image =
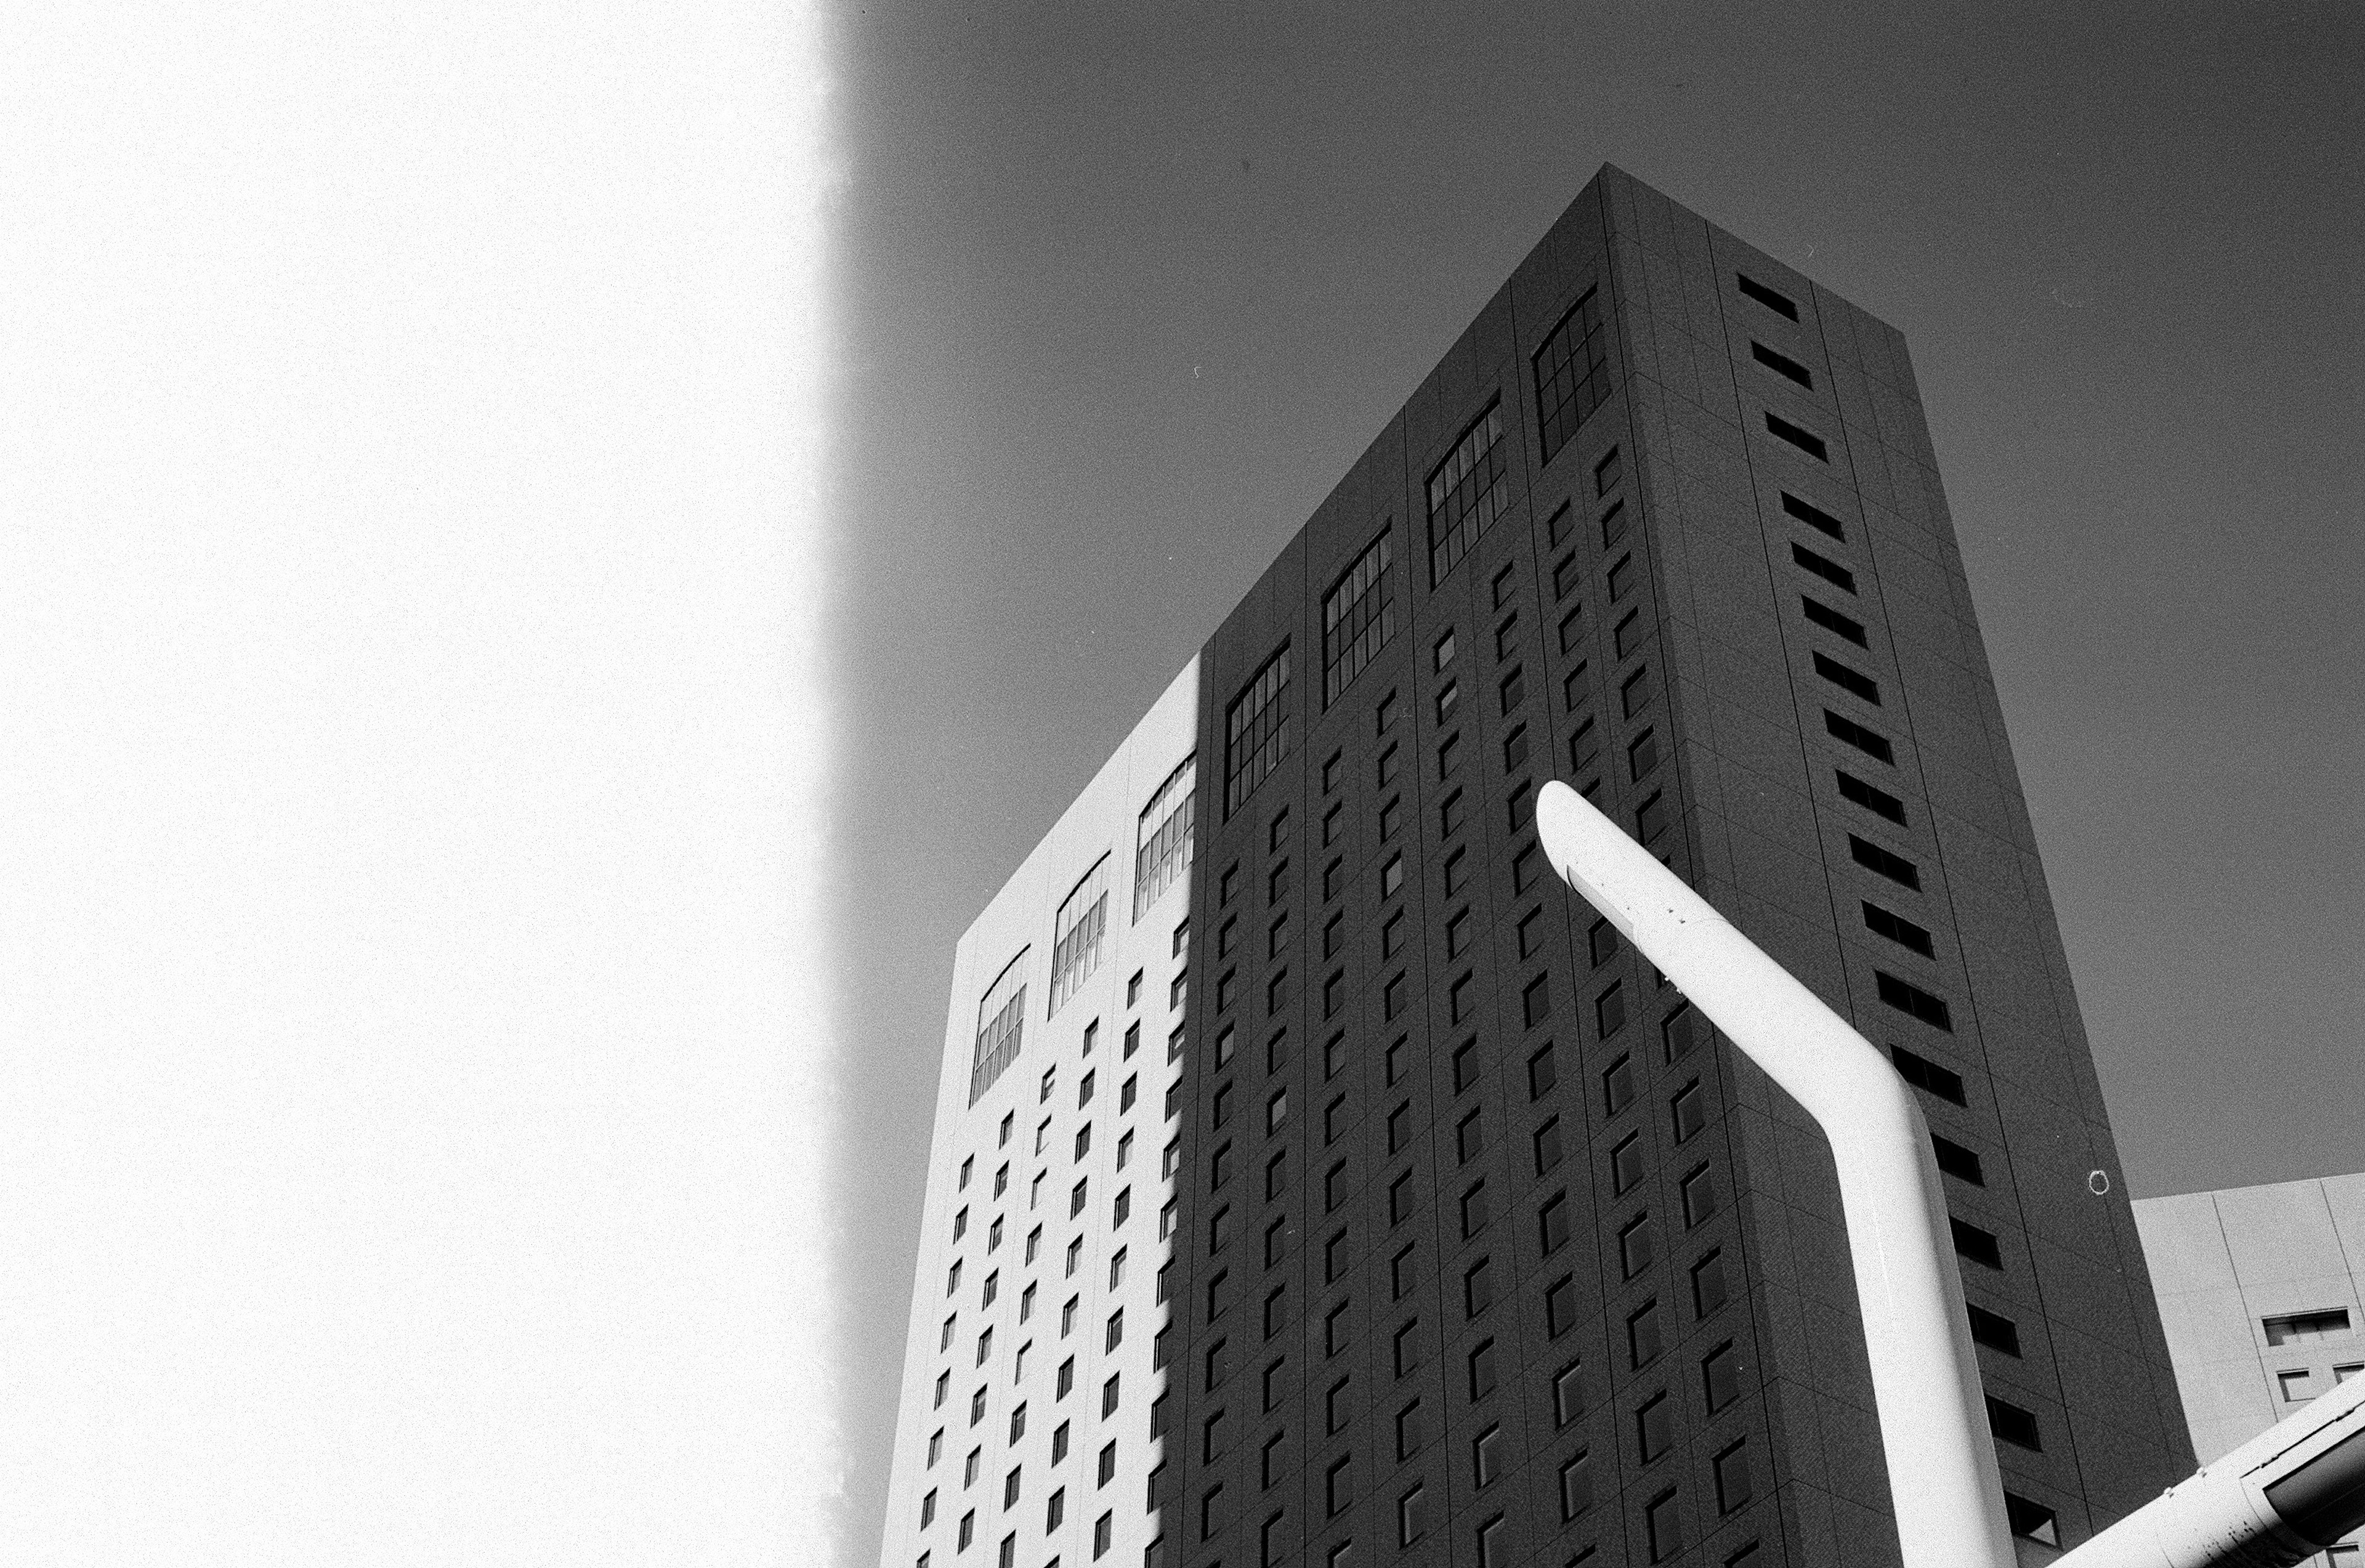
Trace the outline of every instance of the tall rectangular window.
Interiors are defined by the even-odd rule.
[[[1384,528],[1325,597],[1323,607],[1324,667],[1324,707],[1328,707],[1394,633],[1395,623],[1391,528]]]
[[[979,1026],[973,1054],[969,1102],[973,1106],[1018,1055],[1021,1044],[1025,995],[1025,965],[1027,950],[1022,948],[997,978],[981,1003]]]
[[[1546,336],[1533,358],[1533,372],[1543,462],[1549,464],[1576,428],[1608,396],[1609,386],[1607,335],[1596,289],[1589,288]]]
[[[1285,642],[1231,702],[1227,713],[1226,815],[1229,815],[1286,756],[1288,747],[1285,699],[1289,678],[1289,649]]]
[[[1502,449],[1503,420],[1498,400],[1488,406],[1429,476],[1427,485],[1431,586],[1441,581],[1509,503],[1508,458]]]
[[[1107,894],[1110,857],[1104,854],[1070,893],[1057,911],[1049,1014],[1050,1017],[1096,968],[1101,957],[1107,921]]]
[[[1195,756],[1184,759],[1160,787],[1139,814],[1138,829],[1133,918],[1136,923],[1169,887],[1178,880],[1191,864],[1195,791]]]

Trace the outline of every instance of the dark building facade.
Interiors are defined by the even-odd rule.
[[[1897,331],[1619,171],[1601,170],[1203,649],[1196,812],[1173,1251],[1165,1266],[1151,1560],[1176,1568],[1287,1564],[1887,1563],[1898,1551],[1831,1157],[1814,1127],[1549,872],[1530,820],[1536,788],[1558,777],[1583,790],[1898,1062],[1935,1129],[2012,1520],[2032,1544],[2073,1545],[2191,1470],[2177,1391],[1904,343]]]

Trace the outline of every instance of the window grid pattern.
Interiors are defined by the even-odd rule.
[[[1289,678],[1289,648],[1285,644],[1264,665],[1227,711],[1227,754],[1226,813],[1227,818],[1287,755],[1288,736],[1285,700]]]
[[[1195,756],[1184,759],[1161,785],[1140,813],[1138,832],[1132,921],[1138,924],[1149,908],[1188,870],[1191,864],[1195,796]]]
[[[1003,970],[980,1004],[980,1024],[973,1054],[969,1102],[972,1107],[1018,1056],[1023,1034],[1026,948]]]
[[[1384,529],[1325,598],[1323,608],[1324,665],[1324,704],[1327,709],[1384,644],[1395,630],[1392,530]]]
[[[1543,462],[1549,464],[1575,430],[1608,395],[1609,384],[1607,335],[1596,289],[1589,289],[1543,340],[1532,360]]]
[[[1048,1016],[1055,1016],[1062,1004],[1097,968],[1103,949],[1107,916],[1110,857],[1104,854],[1061,904],[1055,918],[1053,964]]]
[[[1490,524],[1508,508],[1509,465],[1502,447],[1503,424],[1500,403],[1496,400],[1476,420],[1429,477],[1427,487],[1431,588],[1449,575]]]

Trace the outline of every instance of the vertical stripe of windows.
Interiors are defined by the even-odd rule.
[[[1227,749],[1226,815],[1229,815],[1286,756],[1288,747],[1286,695],[1289,679],[1289,649],[1286,643],[1261,666],[1227,710]]]
[[[1027,950],[1022,948],[997,978],[981,1003],[979,1026],[973,1055],[969,1102],[973,1106],[1020,1053],[1025,996],[1025,961]]]
[[[1543,462],[1550,463],[1572,433],[1606,398],[1609,388],[1607,337],[1596,290],[1589,288],[1544,338],[1534,357],[1533,369]]]
[[[1104,854],[1061,903],[1055,918],[1055,937],[1048,1016],[1054,1016],[1065,1001],[1093,973],[1100,960],[1107,919],[1107,887],[1111,857]]]
[[[1384,528],[1325,597],[1323,608],[1324,663],[1324,706],[1328,707],[1394,633],[1395,622],[1392,529]]]
[[[1431,588],[1444,578],[1509,503],[1508,464],[1501,446],[1503,423],[1499,400],[1492,403],[1465,431],[1444,461],[1430,474],[1427,486]]]
[[[1187,870],[1191,863],[1195,795],[1195,755],[1183,760],[1159,788],[1140,813],[1138,826],[1133,918],[1137,924],[1149,906]]]

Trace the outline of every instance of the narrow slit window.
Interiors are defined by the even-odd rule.
[[[1857,864],[1909,889],[1920,890],[1918,869],[1912,862],[1853,834],[1848,834],[1848,840],[1852,859]]]
[[[1868,646],[1866,630],[1861,623],[1807,597],[1801,596],[1803,612],[1810,622],[1833,633],[1860,647]]]
[[[1751,278],[1748,274],[1736,273],[1737,286],[1743,295],[1789,320],[1799,320],[1799,311],[1795,303],[1786,296]]]
[[[1795,565],[1853,595],[1857,592],[1855,577],[1851,570],[1813,551],[1793,542],[1789,550]]]
[[[1887,764],[1894,765],[1894,748],[1886,736],[1827,709],[1824,713],[1826,731],[1831,736]]]
[[[1768,432],[1802,451],[1818,461],[1828,462],[1828,447],[1822,438],[1790,421],[1768,411],[1764,414],[1764,422]]]
[[[1902,825],[1908,821],[1902,801],[1858,778],[1843,769],[1835,770],[1840,793],[1844,799],[1893,823]]]
[[[1874,706],[1881,706],[1879,688],[1876,680],[1819,652],[1811,655],[1813,670],[1824,680]]]
[[[1786,514],[1844,543],[1846,537],[1844,524],[1838,518],[1787,491],[1781,491],[1780,505]]]
[[[1934,957],[1933,944],[1931,933],[1918,924],[1868,902],[1863,902],[1861,905],[1865,924],[1869,930],[1925,958]]]
[[[1754,340],[1751,344],[1752,356],[1754,362],[1801,386],[1811,390],[1814,385],[1812,375],[1806,365]]]

